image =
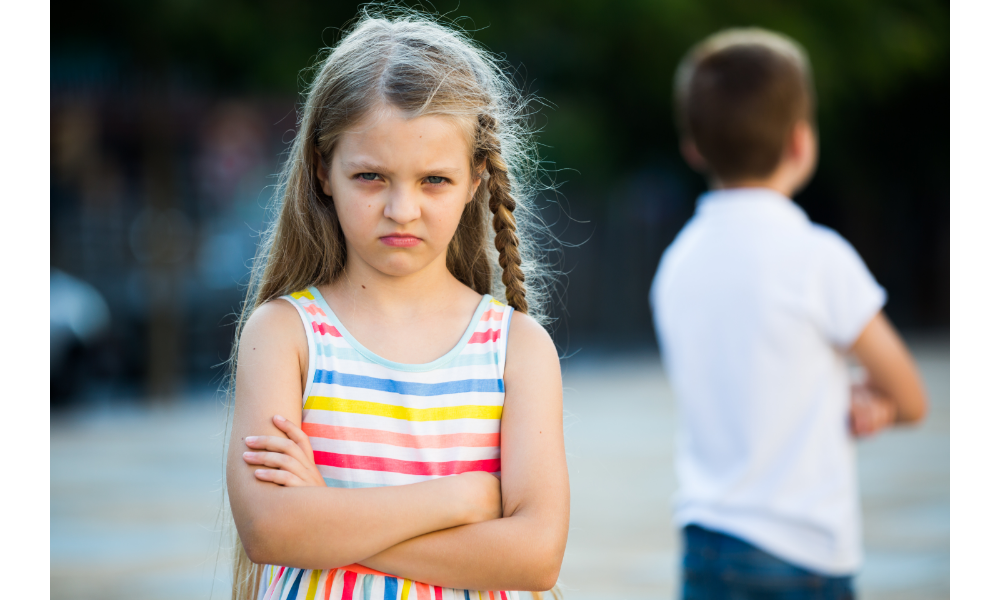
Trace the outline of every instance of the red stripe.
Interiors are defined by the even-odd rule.
[[[428,462],[410,461],[386,458],[334,453],[313,450],[315,464],[344,468],[399,473],[403,474],[433,476],[444,476],[476,471],[482,471],[492,473],[500,472],[500,458],[471,461]]]
[[[484,343],[490,341],[497,341],[500,335],[500,329],[492,329],[482,332],[477,332],[472,335],[469,341],[470,344],[479,343]]]
[[[371,429],[326,425],[306,422],[302,424],[302,429],[309,437],[336,440],[372,443],[381,443],[398,447],[421,448],[491,447],[498,447],[500,443],[500,433],[465,433],[430,435],[414,435]]]
[[[313,331],[322,334],[326,333],[334,337],[342,337],[341,333],[334,326],[323,323],[312,322]]]
[[[434,587],[435,600],[443,600],[443,588],[438,587]]]
[[[501,590],[499,593],[500,593],[501,600],[508,600],[508,597],[505,592]]]
[[[341,600],[351,600],[353,596],[353,592],[357,576],[356,572],[350,571],[345,571],[344,576],[344,585]]]
[[[374,575],[386,577],[393,577],[395,576],[365,567],[362,565],[356,563],[344,567],[340,567],[341,570],[350,571],[363,575]]]

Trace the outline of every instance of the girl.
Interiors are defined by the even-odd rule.
[[[386,19],[365,14],[322,63],[307,93],[300,127],[282,175],[277,216],[261,246],[239,328],[235,364],[235,410],[226,468],[230,504],[239,538],[233,598],[517,599],[517,592],[472,590],[549,590],[557,580],[568,532],[569,492],[562,433],[561,382],[557,353],[538,318],[544,273],[535,260],[531,235],[518,237],[514,213],[526,214],[537,163],[524,121],[526,103],[490,56],[461,34],[409,13]],[[502,289],[506,305],[492,296]]]

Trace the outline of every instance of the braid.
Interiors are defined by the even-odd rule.
[[[488,173],[489,208],[494,215],[493,226],[496,233],[495,246],[499,253],[499,262],[502,269],[502,281],[506,289],[507,303],[524,314],[529,313],[519,250],[519,241],[516,231],[516,222],[513,213],[517,205],[512,195],[507,165],[502,156],[494,117],[485,114],[479,116],[479,148]]]

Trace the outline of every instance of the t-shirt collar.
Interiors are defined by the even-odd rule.
[[[808,214],[791,199],[776,191],[768,188],[754,187],[713,190],[706,192],[699,197],[696,204],[696,214],[703,216],[724,215],[737,213],[770,214],[778,215],[809,223]]]

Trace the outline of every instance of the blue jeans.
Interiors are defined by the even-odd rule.
[[[682,600],[854,600],[852,576],[831,577],[818,574],[790,564],[737,538],[689,524],[683,530],[685,549],[683,561]]]

